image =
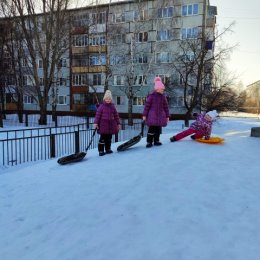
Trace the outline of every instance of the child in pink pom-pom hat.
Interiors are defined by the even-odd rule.
[[[160,77],[155,77],[154,82],[154,90],[156,91],[160,90],[159,91],[163,90],[164,92],[165,88],[165,87],[163,83],[162,82]]]
[[[165,87],[160,77],[155,77],[154,82],[154,91],[147,97],[143,113],[143,119],[149,127],[147,135],[147,143],[146,147],[148,148],[153,146],[153,144],[157,146],[162,144],[159,140],[163,125],[164,126],[166,126],[169,120],[169,112],[168,103],[166,98],[163,94],[165,89]]]

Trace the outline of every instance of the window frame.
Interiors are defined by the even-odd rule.
[[[174,13],[174,6],[171,6],[167,7],[163,7],[158,9],[157,12],[157,17],[160,18],[168,18],[173,17]]]
[[[191,16],[198,15],[198,11],[199,7],[198,3],[193,3],[195,4],[190,4],[182,5],[182,16]]]

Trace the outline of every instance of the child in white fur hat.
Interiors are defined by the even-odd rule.
[[[101,156],[112,153],[111,147],[112,135],[117,133],[120,129],[120,122],[119,115],[114,104],[112,102],[112,94],[110,90],[107,90],[104,95],[103,102],[98,108],[95,117],[94,123],[94,127],[98,129],[98,132],[100,135],[98,146],[99,155]]]
[[[196,120],[195,122],[191,124],[190,128],[187,129],[170,138],[170,141],[173,142],[178,141],[186,137],[187,136],[192,135],[191,138],[194,139],[198,139],[204,137],[207,141],[210,137],[212,129],[212,125],[218,115],[217,111],[213,110],[208,112],[204,114],[197,114],[196,116]]]

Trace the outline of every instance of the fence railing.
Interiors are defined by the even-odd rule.
[[[43,160],[46,160],[85,150],[90,140],[94,130],[92,124],[85,123],[75,125],[59,127],[39,128],[27,129],[4,131],[0,131],[0,166],[12,166],[28,162]],[[141,128],[141,122],[137,122],[132,126],[130,126],[123,124],[122,129],[118,134],[113,136],[112,142],[124,141],[131,138],[139,133]],[[99,135],[96,134],[89,149],[96,148],[98,143]]]

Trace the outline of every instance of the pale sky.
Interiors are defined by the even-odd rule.
[[[232,52],[230,61],[227,62],[228,70],[236,73],[239,77],[245,86],[260,80],[260,9],[259,0],[210,0],[210,4],[217,7],[218,12],[217,19],[217,23],[220,29],[228,26],[233,21],[237,22],[233,28],[233,33],[225,36],[224,41],[232,46],[237,43],[240,45]]]

